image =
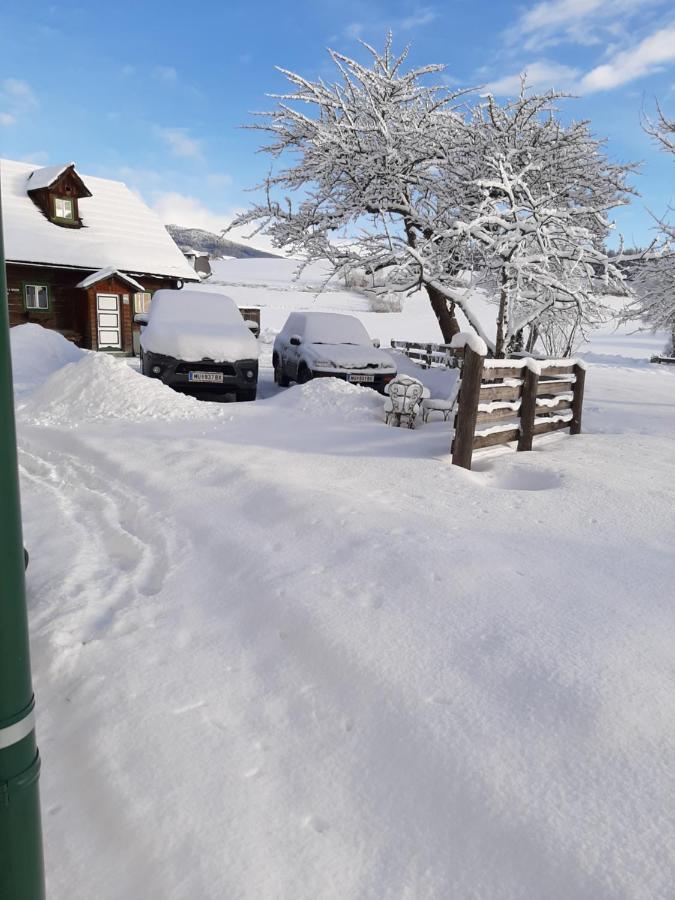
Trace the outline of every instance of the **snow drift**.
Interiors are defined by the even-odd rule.
[[[303,385],[296,385],[276,397],[271,401],[277,409],[284,407],[290,412],[315,418],[328,418],[352,423],[382,421],[383,397],[372,389],[349,383],[338,378],[325,377],[315,379]]]
[[[25,403],[19,411],[20,418],[27,423],[75,428],[86,422],[124,421],[139,422],[152,420],[173,421],[184,419],[211,418],[219,414],[221,407],[214,404],[201,403],[193,398],[175,392],[158,380],[144,376],[133,370],[122,360],[100,353],[90,353],[78,362],[68,364],[54,373]]]
[[[43,382],[52,374],[68,364],[80,361],[87,352],[78,348],[59,333],[45,328],[38,324],[28,323],[11,328],[11,352],[15,395],[19,398]]]

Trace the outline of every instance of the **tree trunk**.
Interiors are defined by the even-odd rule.
[[[495,345],[495,358],[504,358],[505,331],[508,315],[508,278],[505,267],[502,266],[500,298]]]
[[[425,286],[433,310],[436,316],[445,343],[450,343],[455,334],[460,333],[460,328],[455,315],[455,304],[450,301],[448,301],[446,297],[433,287],[427,284]]]
[[[534,352],[533,351],[539,334],[537,324],[532,324],[530,327],[530,331],[529,336],[526,347],[526,352],[530,353]]]

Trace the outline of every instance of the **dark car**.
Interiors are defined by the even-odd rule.
[[[176,390],[204,399],[223,400],[234,394],[237,400],[254,400],[256,396],[258,372],[258,344],[233,299],[223,294],[206,291],[165,289],[157,291],[153,297],[151,309],[140,338],[142,373],[157,378]]]

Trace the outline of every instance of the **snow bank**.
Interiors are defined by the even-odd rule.
[[[349,383],[337,378],[317,378],[305,384],[293,387],[273,399],[273,404],[277,407],[285,407],[290,411],[317,418],[327,418],[351,422],[369,422],[382,419],[382,410],[383,398],[374,390]]]
[[[159,381],[139,374],[131,369],[124,361],[102,353],[91,353],[78,362],[69,364],[55,372],[28,400],[19,412],[20,419],[26,423],[74,428],[88,422],[120,421],[137,422],[151,420],[180,420],[212,417],[219,414],[219,406],[201,403],[193,398],[177,393]]]
[[[19,398],[38,387],[51,375],[67,364],[80,361],[88,352],[78,348],[57,332],[49,330],[37,324],[28,323],[14,327],[10,330],[10,339],[15,395]]]

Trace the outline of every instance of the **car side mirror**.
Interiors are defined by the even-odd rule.
[[[247,319],[244,322],[246,326],[256,337],[259,335],[260,327],[256,321]]]
[[[372,343],[374,348],[379,349],[380,347],[380,339],[378,338],[376,338],[372,340]]]
[[[147,325],[149,320],[149,313],[142,313],[134,315],[134,323],[143,325]]]
[[[302,342],[302,338],[298,335],[291,335],[289,343],[294,346],[299,346]]]

